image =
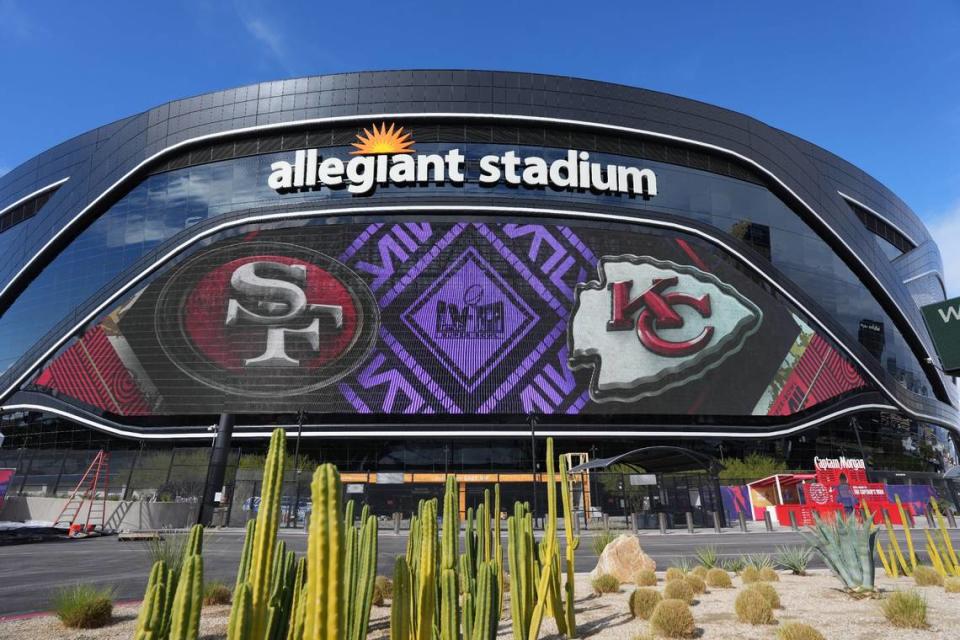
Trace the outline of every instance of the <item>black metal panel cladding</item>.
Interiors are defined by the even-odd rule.
[[[934,351],[918,309],[902,281],[912,274],[903,272],[904,264],[933,265],[942,274],[939,252],[921,221],[895,194],[857,168],[821,148],[738,113],[691,100],[642,89],[575,78],[489,71],[420,70],[336,74],[262,83],[176,100],[73,138],[23,163],[0,178],[0,209],[63,178],[70,178],[34,217],[9,229],[12,249],[0,258],[0,282],[6,290],[0,300],[1,314],[52,257],[123,192],[125,175],[133,183],[141,177],[132,173],[147,159],[161,153],[154,167],[141,167],[141,172],[208,161],[286,147],[284,124],[319,118],[388,114],[480,114],[557,119],[627,127],[714,145],[759,163],[820,216],[841,240],[818,228],[865,281],[872,279],[851,255],[860,256],[879,284],[874,294],[898,318],[897,306],[913,331],[903,331],[922,360]],[[489,126],[470,117],[435,129],[437,138],[462,131],[465,139],[517,142],[553,146],[593,145],[604,152],[619,144],[621,153],[686,164],[726,173],[713,158],[732,159],[729,154],[677,153],[683,145],[649,145],[627,135],[617,136],[586,126],[540,128],[517,120],[517,126]],[[923,253],[923,260],[890,262],[882,257],[871,235],[838,192],[839,190],[883,215],[919,244],[908,256]],[[196,138],[261,126],[280,127],[255,138],[224,138],[181,154],[161,155],[170,146]],[[956,416],[956,412],[942,403],[910,397],[906,402],[928,404],[928,412]],[[347,144],[355,132],[330,128],[330,144]],[[293,132],[288,144],[317,144],[309,130]],[[798,200],[771,183],[791,206],[802,208]],[[64,227],[69,229],[58,242],[50,242]],[[736,162],[727,162],[730,171],[744,169]],[[932,379],[944,380],[929,365]]]

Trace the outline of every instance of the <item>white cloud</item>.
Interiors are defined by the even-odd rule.
[[[948,298],[960,295],[960,246],[960,202],[957,202],[953,207],[930,222],[928,226],[934,239],[939,247],[944,265],[944,274]]]
[[[289,50],[287,43],[287,38],[279,27],[266,19],[270,12],[261,9],[256,2],[236,2],[235,6],[241,23],[245,29],[265,50],[267,54],[289,74],[291,70]]]

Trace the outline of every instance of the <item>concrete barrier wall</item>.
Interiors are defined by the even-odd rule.
[[[108,526],[118,530],[129,531],[189,527],[196,523],[199,507],[197,503],[132,502],[106,501],[106,511]],[[0,514],[0,521],[35,521],[50,522],[57,518],[66,501],[61,498],[7,496]],[[86,514],[86,505],[82,512]]]

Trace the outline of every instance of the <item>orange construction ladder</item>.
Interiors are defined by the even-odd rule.
[[[97,453],[81,479],[65,503],[58,517],[52,525],[56,528],[63,523],[67,526],[69,537],[74,537],[78,534],[88,534],[94,531],[99,520],[100,531],[104,529],[105,522],[106,502],[109,483],[109,461],[110,453],[100,449]],[[80,523],[84,505],[87,507],[85,520]],[[102,482],[102,500],[96,499]]]

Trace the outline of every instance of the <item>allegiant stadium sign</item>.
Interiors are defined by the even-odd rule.
[[[394,125],[383,124],[359,134],[349,161],[336,156],[324,157],[318,149],[295,150],[293,161],[280,160],[271,163],[267,186],[280,193],[326,188],[345,189],[356,196],[369,195],[382,185],[410,186],[436,184],[460,185],[473,179],[467,175],[466,156],[456,147],[443,153],[415,153],[410,135]],[[479,159],[479,173],[475,179],[481,185],[505,184],[518,187],[592,191],[602,193],[618,193],[647,199],[657,195],[657,177],[652,169],[592,161],[589,152],[570,149],[563,157],[551,161],[539,156],[521,156],[512,150],[499,154],[485,155]]]

